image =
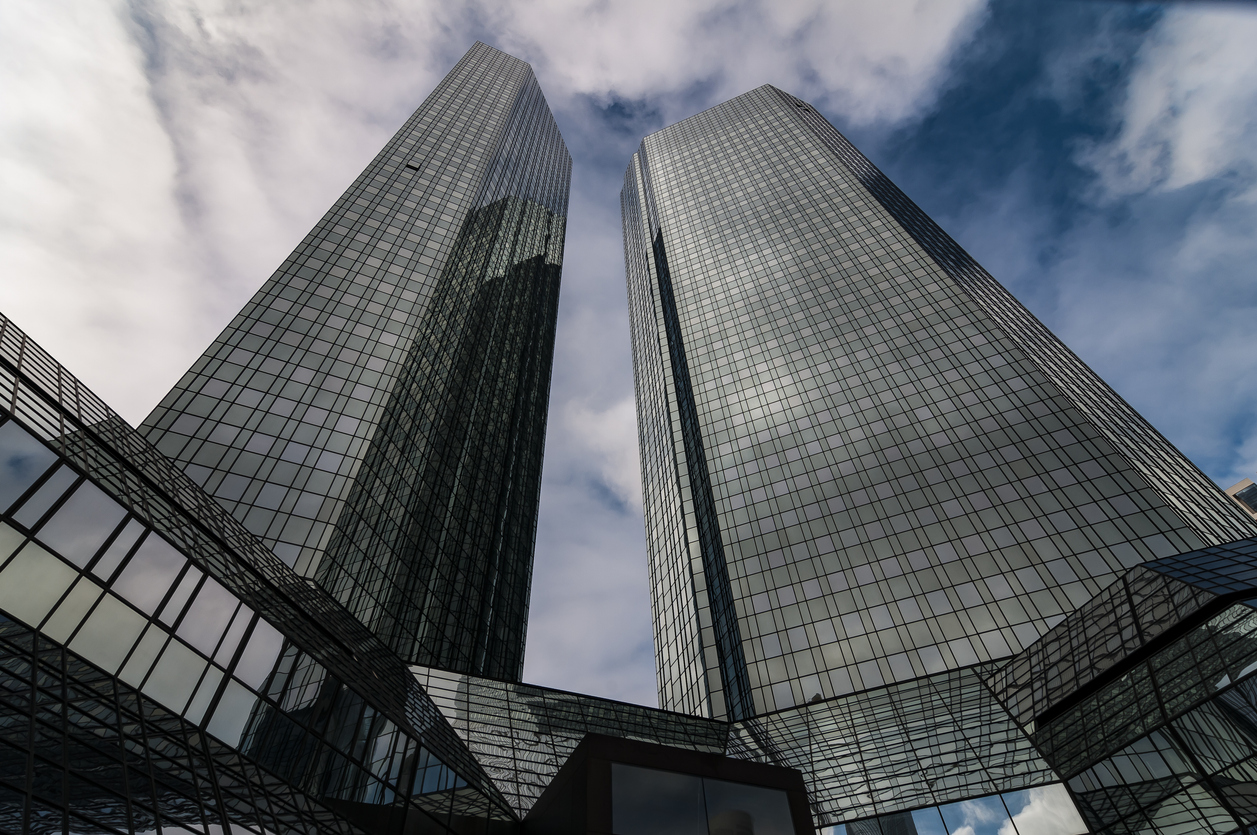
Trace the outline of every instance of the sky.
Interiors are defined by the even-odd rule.
[[[5,0],[0,15],[0,308],[126,418],[140,421],[472,43],[481,40],[531,62],[575,160],[525,670],[526,681],[652,705],[656,700],[618,196],[627,160],[644,135],[766,82],[810,101],[1125,398],[1222,487],[1257,472],[1257,7],[1241,4],[986,0],[774,0],[531,0],[467,2],[179,0],[87,3]]]

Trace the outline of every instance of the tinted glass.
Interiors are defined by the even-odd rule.
[[[106,539],[114,530],[126,512],[119,504],[111,499],[92,483],[84,481],[39,531],[38,536],[43,542],[80,567],[85,567]]]
[[[780,790],[705,778],[704,785],[710,835],[791,835],[794,831],[786,793]]]
[[[14,519],[29,528],[34,527],[48,510],[64,493],[73,483],[77,477],[76,473],[62,465],[13,515]]]
[[[213,653],[238,604],[238,599],[212,578],[207,577],[179,627],[178,634],[207,656]]]
[[[614,835],[704,835],[706,829],[701,777],[612,763],[612,828]]]
[[[55,454],[14,422],[9,420],[0,429],[0,509],[7,508],[38,479],[56,459]]]
[[[186,561],[183,556],[158,535],[150,533],[133,556],[113,586],[114,590],[130,602],[151,615],[165,596]]]

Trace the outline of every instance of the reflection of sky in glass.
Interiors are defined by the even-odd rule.
[[[113,585],[113,589],[130,602],[147,613],[153,614],[187,561],[176,549],[155,533],[150,533]]]
[[[1087,829],[1065,787],[1061,783],[1005,794],[1003,798],[1012,816],[1018,835],[1082,835]]]
[[[46,544],[80,567],[85,567],[107,537],[114,530],[125,514],[125,510],[90,482],[84,481],[39,531],[38,536]]]
[[[910,813],[917,835],[1084,835],[1088,830],[1064,784],[1053,784],[979,799],[959,802],[943,806],[915,810]],[[821,835],[851,835],[844,824],[820,829]],[[888,822],[897,817],[898,813],[877,818],[886,833]],[[873,818],[856,824],[857,830],[861,827],[874,823]]]
[[[7,508],[52,464],[56,457],[54,453],[12,421],[7,421],[0,429],[0,510]]]
[[[938,807],[950,835],[1012,835],[1011,825],[1001,834],[1001,828],[1009,822],[1009,816],[999,796],[995,796],[956,803]]]
[[[913,822],[919,835],[948,835],[937,808],[918,810],[912,813]]]
[[[251,637],[234,670],[235,675],[242,681],[256,689],[260,689],[273,668],[281,650],[284,640],[282,634],[263,619],[259,618],[253,630]]]

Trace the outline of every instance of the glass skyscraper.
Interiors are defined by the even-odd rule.
[[[406,660],[484,675],[517,679],[521,675],[571,160],[530,67],[510,56],[479,43],[470,50],[142,424],[140,431],[300,575],[312,578]]]
[[[621,197],[661,706],[730,723],[729,751],[802,770],[817,823],[843,823],[849,835],[984,832],[1228,832],[1255,822],[1257,700],[1242,678],[1257,670],[1253,524],[1238,508],[984,271],[806,102],[766,85],[646,137],[628,166]]]
[[[529,65],[476,43],[140,427],[133,430],[9,321],[0,316],[0,832],[484,833],[517,830],[519,817],[406,666],[410,663],[518,680],[522,662],[571,160]]]
[[[1023,308],[807,104],[767,85],[646,137],[628,169],[622,199],[660,695],[664,707],[719,718],[739,719],[1014,655],[1135,564],[1251,535],[1255,529],[1223,494]]]
[[[142,425],[129,426],[11,322],[0,315],[0,833],[370,833],[374,835],[659,835],[1026,835],[1239,833],[1257,825],[1257,528],[805,103],[766,86],[646,138],[627,171],[622,199],[662,710],[520,682],[571,159],[528,65],[477,43]]]

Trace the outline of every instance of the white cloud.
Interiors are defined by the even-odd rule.
[[[684,92],[695,85],[710,85],[711,104],[764,83],[773,83],[859,121],[900,119],[917,111],[935,93],[940,73],[958,45],[968,39],[981,18],[982,0],[861,2],[857,0],[750,2],[734,0],[647,0],[617,3],[598,0],[527,0],[481,7],[492,29],[501,33],[503,48],[536,60],[551,90],[561,95],[568,93],[634,99]]]
[[[1120,195],[1153,189],[1169,191],[1235,172],[1251,177],[1257,170],[1257,51],[1257,12],[1237,5],[1170,8],[1139,52],[1129,81],[1119,134],[1113,141],[1095,148],[1089,157],[1110,193]]]
[[[1003,824],[998,835],[1080,835],[1088,830],[1064,786],[1057,784],[1028,790],[1028,803],[1022,810],[1014,814],[1011,821]]]
[[[0,32],[8,33],[0,47],[0,86],[5,90],[0,115],[0,180],[5,196],[0,209],[0,309],[52,349],[72,347],[66,360],[78,360],[120,400],[150,397],[151,379],[129,376],[125,370],[134,357],[149,353],[148,367],[162,363],[155,345],[179,339],[172,325],[182,319],[197,297],[195,266],[184,247],[185,226],[172,185],[178,175],[175,150],[148,95],[141,54],[116,15],[105,5],[5,4],[0,9]]]
[[[981,20],[985,0],[796,2],[702,0],[465,2],[142,0],[71,4],[10,0],[0,6],[0,161],[0,307],[133,423],[143,417],[477,37],[531,61],[577,155],[572,217],[556,360],[538,563],[529,668],[546,681],[642,701],[654,691],[616,189],[630,150],[641,137],[610,136],[590,118],[590,104],[627,103],[654,120],[678,118],[768,81],[859,122],[906,119],[926,108],[946,77],[947,63]],[[590,495],[589,484],[602,484],[623,504],[617,511]]]
[[[1257,312],[1257,246],[1251,232],[1257,221],[1257,53],[1257,12],[1238,5],[1193,5],[1168,8],[1136,52],[1110,139],[1082,147],[1078,159],[1098,174],[1099,189],[1092,195],[1102,212],[1120,206],[1121,220],[1109,214],[1080,224],[1069,236],[1055,274],[1062,337],[1100,370],[1151,421],[1224,486],[1257,473],[1257,420],[1251,407],[1257,397],[1257,358],[1250,349],[1253,317]]]
[[[517,3],[279,1],[249,4],[211,0],[70,5],[14,0],[0,9],[0,80],[6,92],[0,124],[0,173],[7,194],[0,220],[0,305],[131,420],[139,420],[477,36],[533,61],[556,110],[574,96],[639,99],[703,89],[703,106],[768,80],[844,108],[856,119],[900,119],[929,100],[949,56],[979,20],[982,0],[839,4],[652,0],[642,3],[532,1]]]
[[[634,399],[628,397],[604,409],[594,409],[581,402],[568,402],[561,425],[568,432],[563,442],[583,447],[589,464],[595,468],[601,482],[624,505],[640,513],[642,504],[642,489],[640,473],[640,458],[637,440],[636,411]]]

